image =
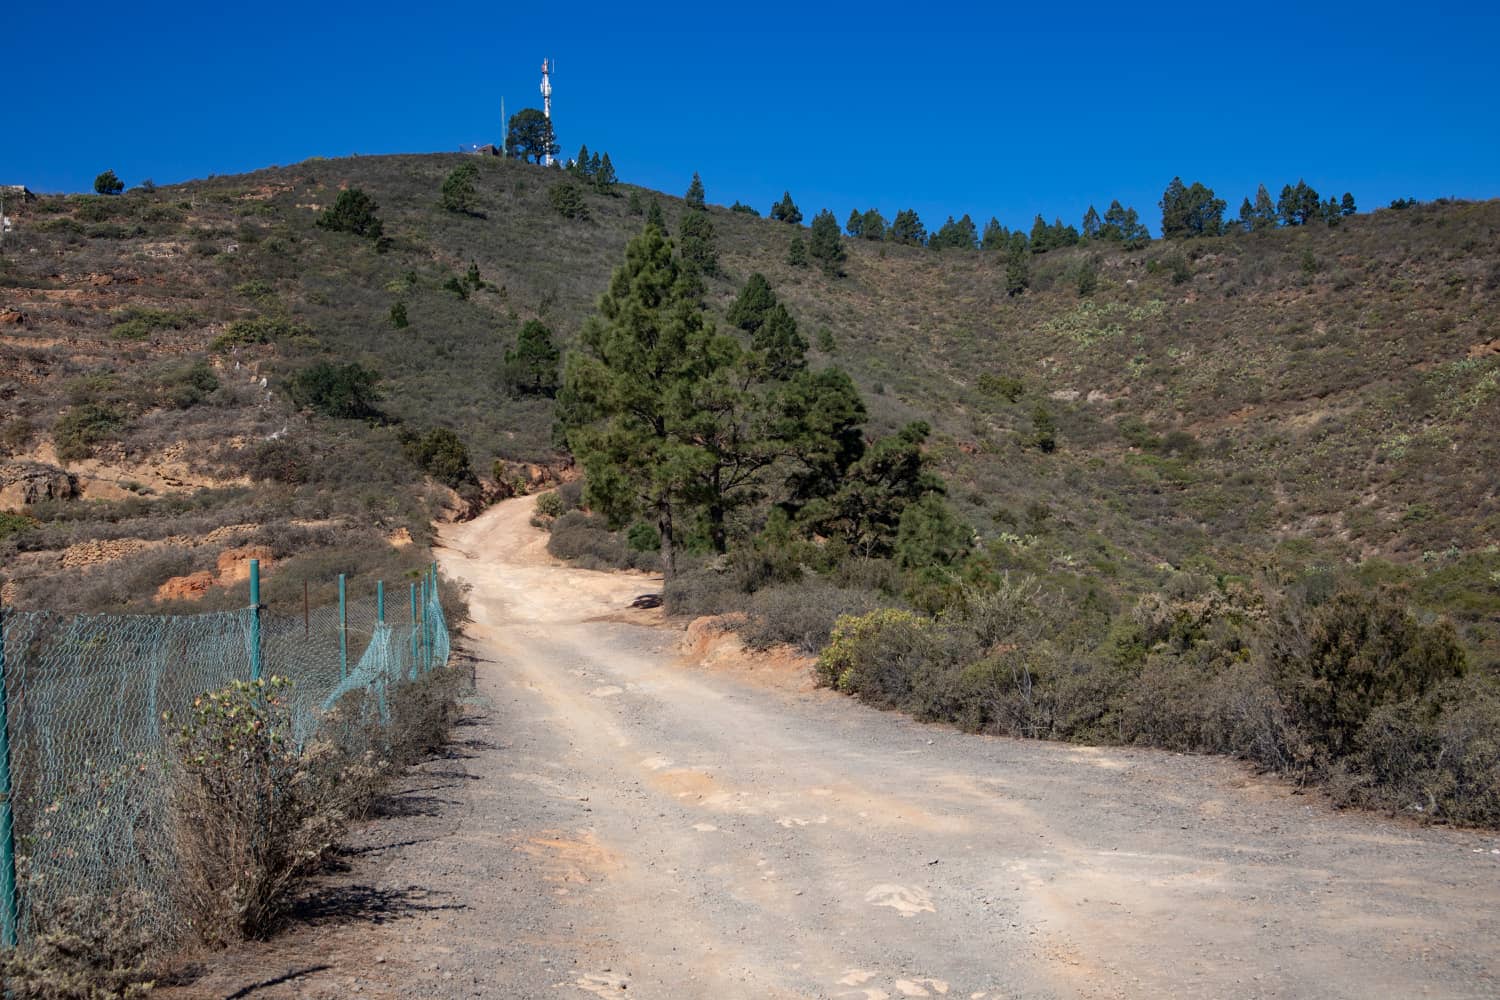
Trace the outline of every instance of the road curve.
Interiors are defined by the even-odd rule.
[[[672,644],[682,633],[630,624],[619,614],[650,580],[569,569],[548,558],[523,499],[444,532],[443,571],[470,584],[482,690],[509,727],[534,739],[508,766],[505,781],[551,803],[541,826],[501,796],[489,804],[516,830],[509,847],[538,864],[551,962],[528,984],[522,967],[510,985],[545,993],[562,988],[653,997],[1250,997],[1496,996],[1500,983],[1500,838],[1413,826],[1365,814],[1341,813],[1224,760],[967,736],[821,693],[770,689],[685,663]]]

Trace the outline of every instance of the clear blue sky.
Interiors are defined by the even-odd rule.
[[[747,201],[763,212],[788,187],[806,215],[826,205],[843,221],[851,207],[916,208],[931,229],[951,213],[1024,226],[1038,211],[1076,223],[1088,204],[1133,203],[1155,230],[1160,192],[1174,174],[1211,185],[1236,210],[1243,195],[1302,177],[1326,195],[1351,190],[1365,209],[1399,196],[1500,196],[1500,15],[1495,4],[1326,4],[1310,13],[1290,5],[1037,4],[1023,5],[615,4],[562,3],[410,4],[213,4],[200,2],[17,4],[0,21],[6,73],[0,180],[44,191],[89,190],[97,172],[110,167],[130,186],[148,177],[164,183],[323,156],[450,150],[465,142],[499,140],[501,96],[510,112],[537,105],[540,59],[555,57],[555,124],[565,152],[606,149],[624,180],[680,194],[698,169],[713,202]]]

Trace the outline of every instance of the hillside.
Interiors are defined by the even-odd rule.
[[[849,240],[843,278],[785,263],[794,227],[714,208],[723,275],[709,281],[709,307],[721,313],[750,272],[763,272],[816,347],[815,362],[845,366],[866,393],[874,433],[920,417],[935,427],[930,447],[957,508],[1017,568],[1041,574],[1108,615],[1181,570],[1220,578],[1264,574],[1289,579],[1318,566],[1351,566],[1371,580],[1406,580],[1423,606],[1452,614],[1481,660],[1500,658],[1500,518],[1493,470],[1500,466],[1500,202],[1427,205],[1357,216],[1332,229],[1319,226],[1123,249],[1098,244],[1035,255],[1029,291],[1007,296],[1000,255]],[[441,210],[437,189],[461,156],[432,155],[318,161],[111,197],[43,197],[22,206],[0,262],[0,484],[4,505],[6,601],[61,608],[147,608],[166,579],[213,569],[227,545],[265,545],[281,561],[273,601],[338,572],[391,577],[422,563],[433,515],[458,503],[401,454],[400,429],[454,428],[487,481],[496,462],[555,464],[550,400],[507,398],[496,372],[522,321],[540,318],[567,346],[642,222],[624,185],[612,196],[585,194],[590,220],[564,220],[546,198],[556,175],[516,162],[480,158],[477,215]],[[381,420],[336,420],[302,413],[287,400],[287,378],[318,359],[360,363],[381,375]],[[317,213],[351,185],[375,197],[390,245],[314,227]],[[260,317],[269,343],[223,344],[231,322]],[[1039,407],[1057,422],[1055,451],[1031,447]],[[465,297],[445,288],[473,265],[483,285]],[[237,603],[240,596],[216,587],[197,603]],[[683,204],[659,195],[673,233]],[[404,301],[411,325],[396,330],[389,310]],[[1098,276],[1092,294],[1080,295],[1080,270]]]

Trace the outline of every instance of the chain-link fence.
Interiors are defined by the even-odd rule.
[[[104,901],[124,893],[141,902],[144,920],[169,928],[175,863],[170,809],[173,721],[190,715],[196,697],[234,681],[276,676],[291,679],[292,738],[304,744],[338,700],[351,691],[366,691],[384,719],[391,689],[448,662],[449,637],[433,571],[387,606],[385,588],[348,599],[341,579],[339,604],[287,618],[259,607],[258,566],[252,564],[251,607],[240,611],[185,616],[61,615],[46,611],[0,610],[0,821],[0,944],[13,945],[65,901]]]

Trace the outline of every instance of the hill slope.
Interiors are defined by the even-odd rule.
[[[828,330],[820,361],[846,366],[867,393],[874,431],[925,418],[957,508],[1021,567],[1117,609],[1177,572],[1295,575],[1318,565],[1352,565],[1371,578],[1410,580],[1423,604],[1456,616],[1472,649],[1497,657],[1500,517],[1496,494],[1500,416],[1500,203],[1425,205],[1319,226],[1124,250],[1101,244],[1035,255],[1029,292],[1008,297],[999,255],[850,241],[843,278],[785,263],[794,226],[713,209],[724,276],[710,280],[709,306],[720,313],[751,271],[764,272],[809,335]],[[24,206],[0,264],[0,398],[3,506],[30,516],[6,520],[7,600],[61,607],[144,607],[167,578],[210,569],[229,542],[266,544],[282,560],[283,596],[336,572],[394,575],[421,561],[431,515],[452,498],[423,480],[399,447],[398,428],[454,428],[486,477],[496,459],[539,464],[554,460],[549,400],[508,398],[498,386],[498,362],[523,321],[538,317],[568,344],[642,221],[628,197],[587,194],[588,222],[560,218],[546,196],[557,175],[518,162],[439,155],[316,161],[111,198],[46,197]],[[318,359],[360,363],[383,377],[382,422],[312,418],[288,403],[287,378]],[[317,213],[351,185],[374,196],[391,245],[315,228]],[[478,215],[457,215],[437,206],[441,180],[460,161],[479,167]],[[276,318],[267,342],[215,347],[236,319]],[[466,297],[444,288],[473,264],[484,284]],[[1057,450],[1032,448],[1036,420],[1056,421]],[[674,233],[682,202],[658,195]],[[389,309],[403,301],[411,325],[394,329]],[[1092,294],[1079,294],[1081,271],[1098,276]],[[420,544],[396,549],[404,530]]]

